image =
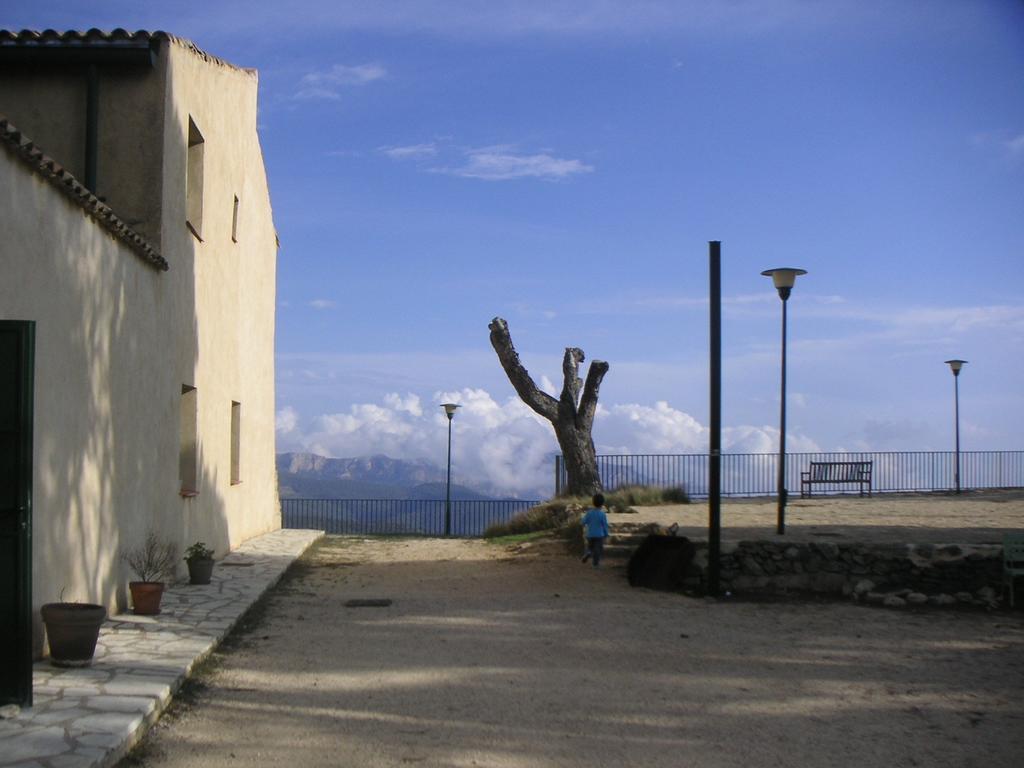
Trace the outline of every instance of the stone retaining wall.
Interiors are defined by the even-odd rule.
[[[969,603],[995,605],[1002,590],[1002,547],[998,545],[867,544],[863,543],[809,542],[780,543],[763,541],[722,542],[720,580],[721,590],[739,593],[755,591],[796,591],[843,595],[870,602],[886,602],[890,597],[905,602],[938,604]],[[698,549],[693,565],[706,584],[707,542],[695,542]]]

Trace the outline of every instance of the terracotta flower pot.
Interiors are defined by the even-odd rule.
[[[41,606],[41,615],[45,626],[50,649],[50,660],[53,665],[63,667],[82,667],[90,665],[94,654],[100,628],[106,616],[106,609],[101,605],[82,603],[50,603]]]
[[[129,583],[129,588],[132,596],[133,612],[138,615],[155,615],[160,613],[160,605],[164,588],[164,582],[152,582],[134,581]]]
[[[212,558],[194,558],[186,561],[190,577],[190,583],[194,585],[206,585],[210,584],[215,562]]]

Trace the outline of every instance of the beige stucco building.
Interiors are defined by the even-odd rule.
[[[59,599],[102,603],[112,611],[127,609],[126,584],[133,576],[118,555],[152,530],[181,549],[198,540],[211,545],[219,557],[244,540],[280,526],[274,459],[274,350],[276,239],[263,160],[257,134],[257,74],[212,57],[187,41],[162,33],[92,32],[84,33],[0,33],[0,321],[35,321],[31,420],[29,538],[34,653],[44,649],[38,606]]]

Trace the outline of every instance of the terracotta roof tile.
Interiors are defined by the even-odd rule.
[[[117,44],[126,42],[147,43],[153,39],[168,39],[172,36],[162,31],[150,32],[142,30],[133,33],[120,27],[108,32],[93,28],[86,31],[60,31],[49,29],[39,31],[26,29],[16,32],[12,30],[0,30],[0,45],[40,46],[61,44],[104,45]]]
[[[50,48],[112,49],[129,46],[135,48],[147,45],[152,45],[153,41],[164,40],[172,42],[186,49],[206,61],[253,75],[253,70],[237,66],[204,51],[189,40],[163,31],[151,31],[140,30],[133,32],[120,28],[108,31],[93,28],[85,31],[60,31],[49,29],[39,31],[26,29],[18,31],[0,29],[0,50],[15,48],[26,50],[34,49],[43,50]]]
[[[169,269],[168,263],[152,246],[148,241],[125,224],[110,208],[79,182],[77,178],[33,143],[5,118],[0,115],[0,143],[35,172],[61,191],[115,237],[123,242],[141,258],[156,268],[165,271]]]

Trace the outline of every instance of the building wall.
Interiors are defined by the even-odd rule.
[[[98,110],[97,195],[115,210],[123,221],[154,244],[160,240],[162,154],[152,149],[161,145],[167,60],[162,50],[174,46],[169,40],[162,40],[155,66],[99,67]],[[26,133],[81,181],[85,181],[85,149],[87,88],[86,69],[83,65],[5,68],[0,79],[0,112]]]
[[[112,610],[125,605],[123,571],[117,552],[131,539],[125,522],[157,517],[172,519],[175,509],[158,491],[166,462],[177,460],[177,433],[168,428],[168,415],[174,403],[169,377],[153,374],[166,368],[165,350],[174,342],[157,309],[167,303],[167,284],[161,274],[101,228],[78,207],[4,150],[0,150],[0,227],[6,241],[0,253],[0,318],[36,321],[32,570],[34,607],[59,599],[104,603]],[[36,650],[42,650],[37,613]]]
[[[102,228],[78,206],[5,149],[0,149],[0,227],[5,236],[0,256],[0,319],[36,320],[33,509],[33,606],[63,598],[104,603],[112,611],[128,608],[127,582],[134,577],[120,558],[122,549],[138,544],[150,529],[182,548],[200,539],[216,549],[217,558],[243,541],[279,526],[274,454],[274,395],[273,372],[276,242],[263,163],[256,133],[256,75],[201,56],[181,42],[164,44],[151,92],[161,94],[151,130],[140,163],[163,170],[151,180],[161,201],[155,247],[169,261],[170,271],[159,271]],[[203,132],[205,143],[203,238],[199,239],[185,225],[188,116]],[[196,387],[198,398],[196,495],[182,495],[179,465],[182,384]],[[241,403],[240,483],[231,483],[231,401]],[[37,135],[42,125],[18,125],[47,152],[54,155]],[[232,240],[233,197],[240,200],[237,243]],[[53,113],[21,111],[24,119],[54,120]],[[138,141],[130,121],[124,125],[125,142]],[[42,629],[37,626],[36,649],[42,651]],[[106,134],[103,144],[116,145],[119,137]]]
[[[202,58],[183,45],[170,45],[171,62],[165,114],[165,172],[163,177],[164,217],[162,252],[173,256],[171,272],[189,284],[178,286],[180,303],[176,316],[194,318],[194,326],[180,331],[194,340],[194,349],[179,351],[180,383],[197,387],[199,413],[200,495],[184,501],[183,517],[188,540],[203,540],[221,549],[280,526],[274,451],[274,338],[277,246],[263,161],[256,131],[258,79],[254,73]],[[204,148],[202,237],[197,237],[186,224],[189,119],[202,132]],[[242,434],[240,484],[231,484],[231,402],[241,403]],[[237,241],[231,238],[235,197],[239,199]],[[179,258],[184,269],[174,269]]]

